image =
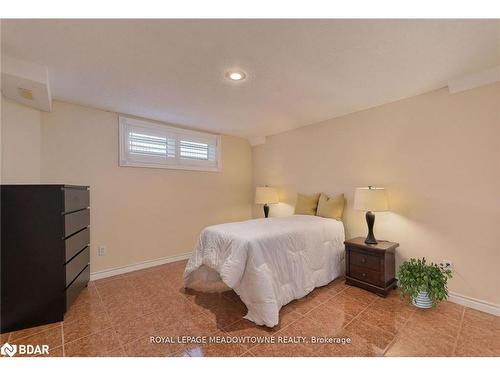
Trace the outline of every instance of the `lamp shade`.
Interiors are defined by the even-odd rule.
[[[258,204],[266,204],[279,203],[279,199],[277,190],[275,188],[269,187],[257,187],[256,190],[255,199],[255,203]]]
[[[354,208],[358,210],[371,211],[388,211],[388,203],[386,191],[384,188],[378,188],[369,186],[371,187],[366,187],[356,188],[354,198]]]

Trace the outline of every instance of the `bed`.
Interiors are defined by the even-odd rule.
[[[344,227],[341,221],[309,215],[291,215],[293,216],[251,220],[210,226],[202,231],[184,272],[184,286],[195,290],[213,292],[233,289],[249,309],[245,318],[257,324],[272,327],[278,324],[280,308],[294,299],[302,298],[317,287],[325,285],[343,274],[344,234]]]

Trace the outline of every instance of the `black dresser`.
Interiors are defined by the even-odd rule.
[[[89,267],[90,232],[89,223],[89,188],[85,186],[57,185],[1,185],[1,260],[0,269],[1,287],[1,333],[64,320],[64,314],[83,288],[87,286],[90,274]]]

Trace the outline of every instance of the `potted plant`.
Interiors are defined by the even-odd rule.
[[[427,264],[425,258],[419,259],[412,258],[408,261],[405,261],[400,267],[397,275],[401,296],[409,297],[414,305],[420,308],[430,308],[448,297],[447,280],[453,276],[450,270],[445,270],[433,263]]]

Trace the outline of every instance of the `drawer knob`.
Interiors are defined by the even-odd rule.
[[[366,277],[366,273],[362,273],[362,277]]]
[[[361,262],[364,263],[366,262],[366,258],[362,257],[364,258],[361,258]]]

